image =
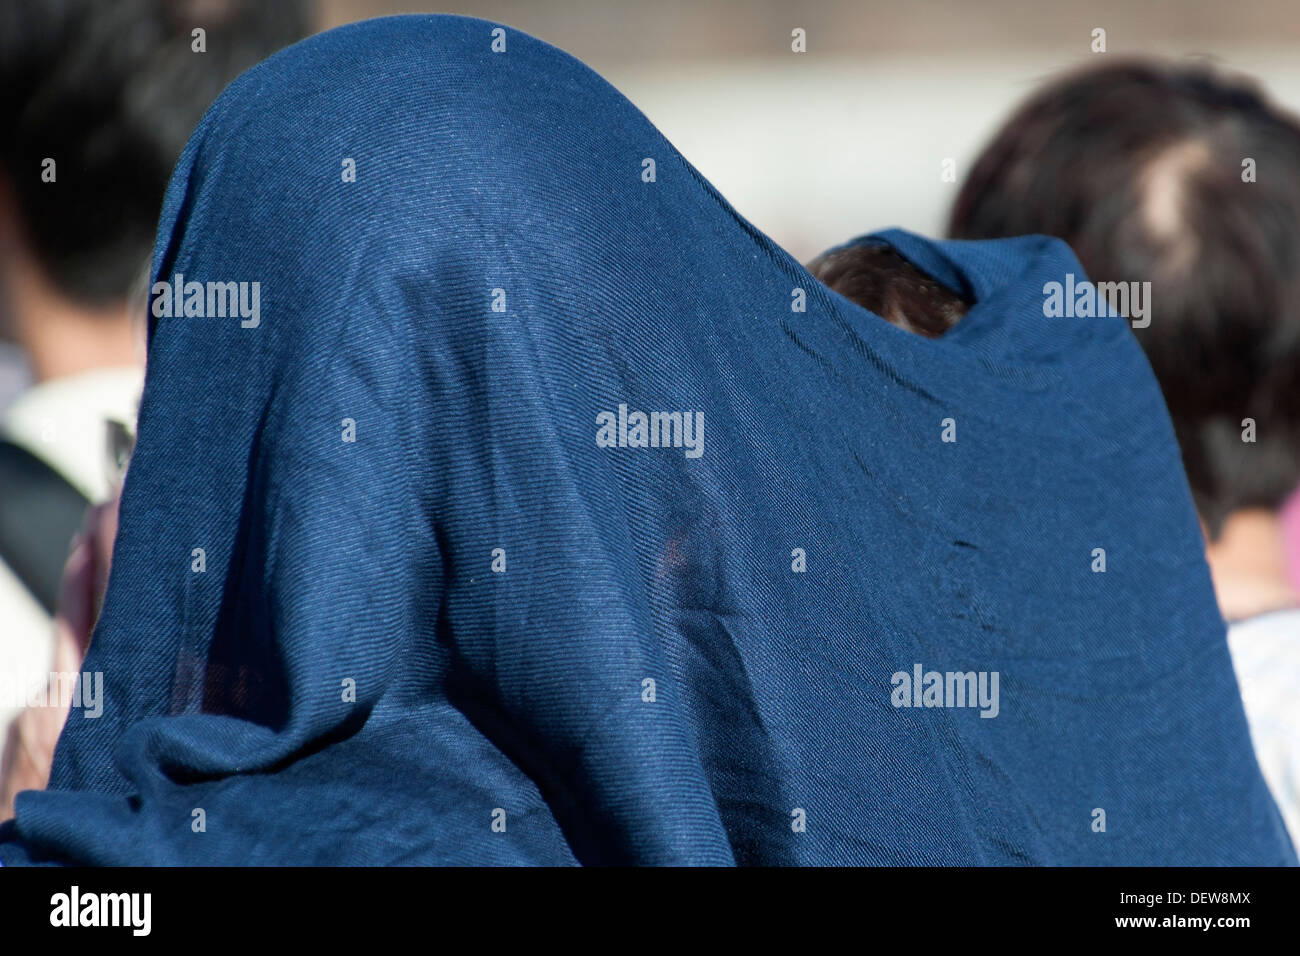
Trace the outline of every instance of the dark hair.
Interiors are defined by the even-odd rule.
[[[955,238],[979,239],[1041,233],[1066,240],[1094,282],[1151,281],[1151,325],[1135,330],[1164,392],[1197,506],[1213,540],[1228,514],[1245,507],[1277,508],[1300,481],[1300,127],[1245,80],[1223,78],[1206,66],[1142,61],[1085,69],[1049,84],[1018,109],[980,156],[956,201],[948,231]],[[1246,417],[1256,420],[1256,444],[1242,443],[1242,422]]]
[[[271,53],[306,34],[303,3],[253,0],[4,0],[0,8],[0,162],[34,253],[49,278],[64,294],[93,305],[124,298],[148,259],[166,181],[187,139],[203,113],[230,80]],[[56,182],[42,182],[42,162],[48,156],[56,161]],[[192,52],[191,30],[204,28],[206,53]]]
[[[970,305],[967,301],[914,266],[891,248],[881,243],[869,242],[824,253],[807,266],[808,270],[821,282],[835,291],[899,327],[929,338],[939,337],[959,321]]]

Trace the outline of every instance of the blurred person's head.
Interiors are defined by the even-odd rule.
[[[4,332],[27,348],[38,380],[135,359],[128,301],[134,285],[143,284],[165,185],[183,146],[207,107],[237,74],[308,32],[303,3],[248,0],[8,0],[0,6],[0,294]],[[201,53],[193,31],[203,29]]]
[[[817,257],[807,267],[810,273],[826,286],[898,327],[928,338],[940,337],[957,323],[971,304],[917,268],[885,244],[868,242],[833,249]]]
[[[979,157],[956,202],[948,229],[954,238],[982,239],[1037,233],[1058,237],[1069,243],[1093,282],[1150,282],[1150,326],[1135,330],[1164,392],[1195,500],[1209,539],[1212,568],[1219,552],[1254,547],[1274,530],[1266,526],[1300,478],[1300,126],[1247,81],[1224,77],[1204,65],[1133,61],[1080,70],[1046,85],[1018,108]],[[1243,442],[1243,419],[1255,421],[1255,443]]]

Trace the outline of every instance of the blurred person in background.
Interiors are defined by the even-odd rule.
[[[115,529],[116,486],[134,425],[142,379],[144,282],[166,181],[187,139],[208,105],[236,75],[309,30],[303,3],[248,0],[10,0],[0,7],[0,333],[26,354],[32,384],[5,408],[0,424],[0,678],[0,734],[10,724],[23,698],[49,681],[52,663],[75,670],[90,634]],[[77,573],[61,589],[79,596],[64,617],[66,651],[55,653],[53,622],[70,545],[89,504],[102,506],[87,521],[86,555],[72,561]],[[18,757],[9,746],[6,764]]]
[[[1132,61],[1075,72],[1046,86],[1017,110],[981,154],[957,199],[949,226],[953,238],[984,239],[1042,233],[1069,242],[1093,282],[1150,282],[1149,326],[1133,328],[1162,387],[1207,540],[1207,555],[1260,764],[1295,840],[1300,834],[1300,598],[1288,574],[1280,509],[1300,480],[1300,124],[1276,108],[1249,81],[1224,77],[1204,65]]]

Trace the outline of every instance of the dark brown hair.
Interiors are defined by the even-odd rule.
[[[1274,107],[1248,81],[1226,78],[1202,64],[1124,61],[1069,74],[1038,91],[1019,107],[979,157],[955,202],[949,232],[954,238],[979,239],[1042,233],[1066,240],[1094,282],[1150,281],[1150,326],[1134,330],[1163,389],[1199,511],[1214,539],[1227,515],[1246,506],[1276,509],[1300,481],[1300,124]],[[1242,421],[1256,420],[1256,443],[1242,442]]]
[[[126,298],[132,283],[147,264],[167,180],[194,126],[225,85],[245,69],[309,32],[303,0],[268,3],[249,0],[3,0],[0,5],[0,168],[41,268],[64,295],[94,305]],[[204,26],[208,53],[193,54],[191,30]],[[57,180],[47,183],[41,178],[45,157],[57,158]]]
[[[929,338],[939,337],[956,324],[965,313],[969,305],[963,298],[918,269],[888,246],[879,243],[869,242],[824,253],[808,265],[808,270],[826,286],[899,327]]]

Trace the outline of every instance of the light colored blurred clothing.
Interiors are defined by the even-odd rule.
[[[88,509],[83,530],[75,541],[61,582],[58,612],[55,620],[53,661],[45,676],[50,681],[48,672],[67,674],[80,672],[106,587],[113,543],[116,534],[119,498]],[[13,816],[14,797],[24,789],[44,789],[48,782],[55,746],[69,712],[66,701],[60,700],[51,683],[43,705],[26,707],[11,722],[2,742],[0,757],[0,822]]]
[[[130,366],[94,370],[41,383],[25,391],[8,408],[0,425],[0,435],[29,451],[46,462],[77,488],[94,504],[104,503],[113,493],[118,474],[108,454],[106,422],[116,420],[134,427],[143,380],[143,368]]]
[[[94,504],[103,503],[115,495],[118,476],[109,453],[108,422],[118,420],[133,430],[143,381],[143,368],[133,366],[97,370],[40,383],[22,393],[6,410],[0,424],[0,436],[26,449],[50,466]],[[55,647],[54,621],[11,568],[0,557],[0,673],[6,688],[24,687],[33,691],[46,685],[54,663]],[[7,695],[0,703],[0,741],[4,741],[9,724],[21,709]]]
[[[1281,812],[1293,842],[1300,846],[1300,608],[1272,612],[1230,623],[1228,634],[1229,647],[1242,694],[1251,735],[1260,767]]]
[[[54,639],[53,620],[14,572],[0,558],[0,670],[6,691],[15,686],[30,690],[45,684],[51,667]],[[3,732],[22,707],[6,693],[0,700],[0,741],[4,741]]]

